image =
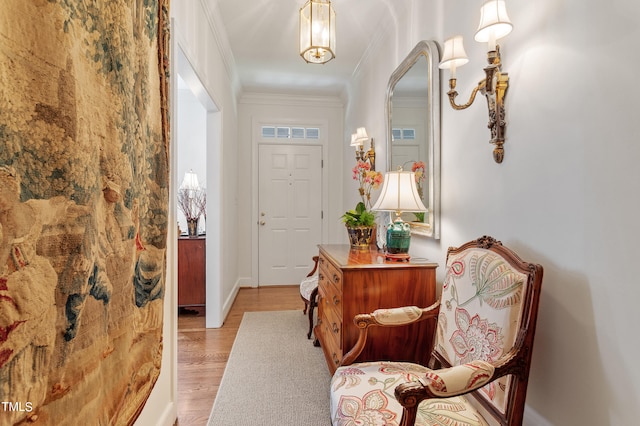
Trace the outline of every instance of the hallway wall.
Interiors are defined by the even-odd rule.
[[[448,72],[442,72],[442,239],[438,241],[414,236],[411,251],[439,262],[438,279],[443,281],[446,247],[458,245],[488,233],[517,251],[525,260],[541,263],[546,269],[529,387],[526,424],[580,425],[585,424],[614,425],[634,424],[640,415],[640,369],[634,359],[639,347],[637,328],[640,312],[636,305],[640,295],[634,263],[640,226],[635,214],[640,208],[640,173],[636,99],[640,91],[635,74],[640,65],[640,56],[627,54],[640,48],[640,4],[632,0],[616,0],[608,3],[573,0],[541,0],[534,2],[506,1],[514,31],[502,41],[503,70],[509,72],[510,84],[506,100],[507,124],[504,162],[498,165],[492,160],[486,101],[480,98],[466,111],[453,111],[447,102]],[[387,81],[393,70],[420,39],[435,39],[442,46],[445,37],[461,33],[471,62],[458,70],[458,91],[464,100],[484,74],[487,47],[472,40],[479,18],[480,1],[448,0],[432,5],[419,0],[396,1],[394,23],[351,85],[344,127],[361,123],[382,141],[384,134],[384,104]],[[345,206],[354,202],[357,195],[351,182],[345,179]],[[351,149],[344,148],[345,163],[352,155]]]

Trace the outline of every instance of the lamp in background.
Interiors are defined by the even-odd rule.
[[[181,185],[180,184],[180,189],[185,189],[191,191],[196,191],[200,189],[197,174],[191,170],[188,172],[186,172]]]
[[[375,171],[375,159],[376,155],[375,150],[373,139],[369,137],[364,126],[357,129],[356,133],[351,135],[351,141],[350,145],[355,147],[356,153],[356,161],[366,161],[368,160],[371,166],[371,169]],[[370,141],[370,146],[369,150],[365,154],[364,149],[364,143]]]
[[[489,110],[489,120],[488,127],[492,133],[490,143],[495,145],[493,156],[496,163],[501,163],[504,157],[504,148],[505,118],[504,99],[508,88],[509,74],[501,72],[501,63],[500,48],[495,41],[511,33],[513,26],[507,14],[505,0],[488,0],[482,5],[480,22],[474,38],[477,42],[488,42],[488,48],[487,58],[489,65],[484,68],[485,78],[479,82],[472,92],[469,101],[462,105],[456,103],[455,99],[458,94],[456,90],[456,68],[467,63],[468,59],[464,49],[462,36],[455,36],[446,40],[444,47],[443,58],[439,65],[440,69],[450,69],[451,75],[449,81],[450,91],[447,93],[452,107],[456,110],[466,109],[474,102],[477,92],[480,91],[486,96]]]
[[[408,252],[410,244],[410,225],[402,220],[401,215],[404,212],[423,212],[427,211],[419,195],[416,184],[415,173],[410,171],[404,171],[401,167],[396,171],[392,171],[385,174],[384,184],[379,197],[372,209],[375,211],[388,211],[395,212],[396,216],[395,221],[388,226],[386,240],[386,248],[385,257],[390,260],[407,261],[410,259]]]
[[[300,10],[299,33],[299,52],[303,59],[308,63],[323,64],[335,58],[336,33],[335,32],[335,13],[330,0],[309,0]]]

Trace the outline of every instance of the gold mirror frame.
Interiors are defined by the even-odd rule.
[[[440,59],[440,55],[437,43],[433,41],[420,41],[392,74],[389,80],[387,91],[386,109],[387,121],[387,169],[394,167],[393,154],[393,94],[398,84],[420,60],[425,59],[427,72],[420,86],[426,88],[426,116],[424,130],[425,145],[423,148],[429,158],[418,158],[413,161],[424,161],[427,169],[425,187],[429,191],[422,201],[428,209],[423,222],[412,221],[409,218],[412,233],[440,240],[440,150],[441,146],[440,125],[440,111],[441,101],[440,78],[438,64]]]

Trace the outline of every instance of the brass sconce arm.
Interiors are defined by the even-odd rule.
[[[479,90],[483,90],[486,84],[486,80],[481,80],[478,84],[473,90],[467,103],[461,105],[456,103],[455,99],[458,95],[458,92],[455,90],[457,78],[450,78],[449,81],[449,86],[450,90],[447,93],[451,105],[454,110],[462,110],[468,108],[475,100],[476,95]]]

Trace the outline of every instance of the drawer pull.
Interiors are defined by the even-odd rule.
[[[333,325],[333,332],[337,334],[340,330],[336,323],[331,324]]]
[[[321,273],[319,273],[318,276],[318,278],[320,281],[324,280],[324,275]]]
[[[334,305],[338,305],[340,302],[339,298],[335,295],[333,295],[333,301]]]
[[[336,284],[337,283],[340,281],[340,277],[336,274],[334,274],[333,276],[333,280]]]
[[[333,353],[332,355],[333,361],[336,366],[338,366],[340,361],[336,354],[337,353]]]

